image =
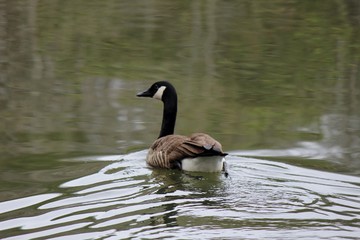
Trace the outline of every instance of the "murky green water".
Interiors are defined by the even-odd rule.
[[[360,3],[354,1],[95,1],[0,1],[0,239],[139,239],[146,238],[199,239],[357,239],[360,231],[360,38]],[[158,135],[163,107],[159,102],[135,98],[135,94],[155,81],[168,79],[178,88],[179,108],[176,133],[207,132],[220,141],[225,151],[229,152],[230,178],[219,174],[198,174],[147,168],[144,160],[147,148]]]

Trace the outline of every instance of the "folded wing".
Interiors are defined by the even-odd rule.
[[[182,159],[187,158],[192,158],[204,156],[226,156],[227,154],[223,152],[221,144],[214,139],[208,135],[203,133],[194,133],[190,137],[178,135],[170,135],[157,139],[150,148],[147,158],[147,163],[153,167],[170,168],[178,168],[180,163]]]

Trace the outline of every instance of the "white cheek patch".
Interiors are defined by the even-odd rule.
[[[162,100],[162,96],[164,91],[166,88],[165,86],[161,86],[154,95],[153,98],[160,100]]]

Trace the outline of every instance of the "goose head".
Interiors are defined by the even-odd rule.
[[[163,101],[164,102],[168,99],[174,98],[175,97],[176,99],[176,92],[174,87],[169,82],[165,81],[159,81],[152,84],[150,88],[144,91],[137,94],[136,96],[141,97],[148,97]]]
[[[148,97],[163,101],[164,106],[163,111],[163,118],[159,138],[165,136],[173,134],[175,126],[177,111],[177,94],[175,89],[172,84],[166,81],[159,81],[152,84],[150,88],[144,91],[137,94],[138,97]]]

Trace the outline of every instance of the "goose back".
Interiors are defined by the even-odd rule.
[[[181,160],[188,158],[192,158],[208,156],[226,156],[227,154],[222,151],[222,147],[220,143],[208,135],[203,133],[193,133],[190,137],[179,135],[168,135],[160,138],[155,141],[150,148],[147,157],[147,162],[151,167],[170,168],[172,169],[177,168],[181,168]]]

